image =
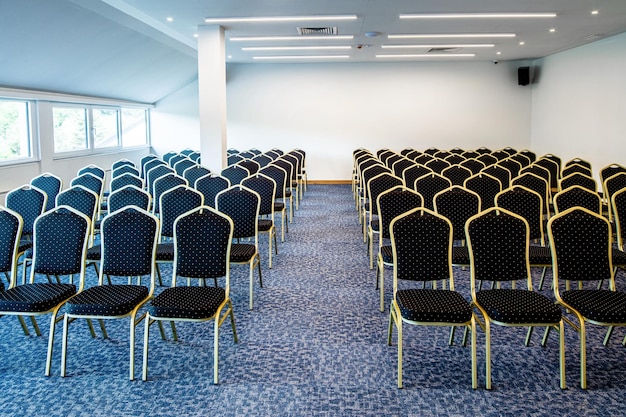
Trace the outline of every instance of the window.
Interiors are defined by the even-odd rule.
[[[137,146],[146,145],[148,136],[147,121],[147,110],[142,108],[122,108],[122,142],[124,147]]]
[[[116,147],[120,145],[119,136],[119,110],[114,108],[93,108],[92,111],[93,126],[94,148],[101,148]]]
[[[31,158],[30,120],[30,104],[28,101],[12,100],[6,100],[0,99],[0,163],[8,161]]]
[[[85,150],[89,148],[89,140],[87,126],[88,126],[87,113],[87,108],[83,107],[67,107],[53,106],[53,113],[54,137],[54,150],[56,153],[63,152],[68,152],[81,150]]]

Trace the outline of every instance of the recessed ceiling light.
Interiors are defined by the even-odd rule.
[[[351,49],[351,46],[273,46],[271,47],[246,47],[240,48],[244,51],[265,51],[288,50],[340,50]]]
[[[280,60],[303,59],[347,59],[351,56],[347,55],[289,55],[285,56],[256,56],[252,59],[259,60]]]
[[[194,33],[193,36],[194,38],[198,38],[199,36],[199,34],[198,33]]]
[[[432,38],[512,38],[516,36],[516,33],[465,33],[463,34],[389,34],[388,37],[390,39],[409,39]]]
[[[428,13],[424,14],[399,14],[400,19],[454,19],[458,18],[463,19],[469,18],[470,19],[499,18],[552,18],[557,16],[556,13]]]
[[[520,45],[525,45],[525,42],[524,41],[520,41],[519,44]]]
[[[471,48],[494,47],[496,44],[418,44],[412,45],[390,44],[382,45],[381,48],[464,48],[462,47]]]
[[[551,33],[555,33],[556,31],[556,29],[554,28],[550,28],[549,31]]]
[[[311,36],[233,36],[228,39],[231,41],[280,41],[289,40],[287,41],[296,40],[350,40],[355,37],[352,35],[313,35]]]
[[[599,11],[597,10],[592,10],[591,13],[593,15],[598,15],[599,13]]]
[[[497,55],[501,55],[501,51],[497,51],[496,54]]]
[[[226,23],[249,22],[281,22],[304,21],[317,21],[340,20],[357,20],[357,15],[311,15],[309,16],[279,16],[257,17],[243,17],[205,18],[205,23]]]
[[[440,58],[453,58],[474,57],[476,54],[448,54],[450,53],[438,54],[429,53],[427,54],[380,54],[376,55],[376,58],[433,58],[431,57]]]
[[[171,22],[173,22],[174,18],[170,16],[168,16],[167,18],[166,16],[166,21]]]

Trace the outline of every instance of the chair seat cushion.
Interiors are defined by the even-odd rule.
[[[378,218],[375,218],[370,221],[370,226],[372,229],[372,231],[378,233],[380,228],[380,224]]]
[[[76,293],[76,286],[72,284],[40,283],[34,283],[32,284],[19,285],[0,293],[0,311],[37,312],[44,312],[50,310],[65,300],[71,297]]]
[[[558,323],[561,319],[561,310],[555,303],[540,293],[521,289],[490,289],[476,292],[476,300],[481,307],[486,311],[490,319],[499,322],[509,324],[553,324]]]
[[[469,251],[467,246],[452,246],[452,265],[470,265]]]
[[[148,308],[149,314],[153,317],[175,318],[198,319],[206,319],[214,316],[218,308],[225,301],[225,290],[220,287],[172,287],[165,290],[152,300]]]
[[[393,253],[392,246],[385,245],[380,248],[380,253],[385,264],[392,264],[393,262]]]
[[[101,247],[100,245],[96,245],[92,247],[87,249],[86,256],[86,260],[89,261],[100,261],[101,259]]]
[[[174,243],[158,243],[156,251],[156,262],[173,262],[174,258]]]
[[[413,321],[435,323],[465,323],[471,320],[472,312],[472,308],[466,299],[460,294],[454,291],[446,290],[424,289],[408,289],[396,291],[396,300],[400,309],[403,318]]]
[[[259,219],[258,222],[258,228],[259,232],[268,232],[273,226],[273,221],[268,219]]]
[[[70,299],[66,305],[66,310],[69,314],[89,316],[122,316],[129,313],[148,296],[148,288],[138,285],[103,285],[86,289]]]
[[[552,262],[550,248],[546,246],[544,247],[531,245],[529,248],[529,262],[531,266],[550,266],[551,268]]]
[[[595,321],[603,323],[626,323],[626,293],[618,291],[602,290],[572,290],[566,291],[561,294],[563,300],[586,318]]]
[[[274,205],[274,211],[276,212],[280,212],[284,210],[285,210],[285,204],[282,202],[275,202]]]
[[[244,263],[248,262],[255,256],[257,251],[255,246],[251,244],[231,244],[230,262],[239,263]]]

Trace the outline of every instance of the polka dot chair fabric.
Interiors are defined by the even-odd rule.
[[[231,185],[239,184],[242,180],[250,175],[250,173],[247,169],[242,166],[236,164],[228,167],[222,170],[220,175],[223,177],[228,178]]]
[[[554,293],[558,304],[562,305],[567,311],[575,311],[576,320],[585,321],[604,326],[626,326],[626,293],[615,290],[614,273],[611,253],[612,249],[611,228],[607,219],[584,208],[574,207],[557,214],[548,223],[548,228],[553,260]],[[585,389],[587,384],[586,371],[586,332],[584,324],[579,322],[579,331],[581,355],[581,388]],[[584,285],[582,289],[563,290],[563,281],[587,281],[608,280],[610,289],[598,289]]]
[[[452,185],[458,185],[462,186],[464,181],[468,178],[473,175],[471,171],[467,168],[463,167],[459,165],[453,165],[443,170],[441,174],[445,177],[449,179]]]
[[[145,191],[135,186],[129,185],[112,192],[109,196],[108,201],[108,207],[110,212],[116,211],[128,206],[136,206],[146,211],[149,210],[151,202],[151,196]]]
[[[464,188],[468,189],[477,193],[481,198],[481,209],[484,210],[495,206],[495,197],[502,189],[501,182],[496,178],[482,172],[465,180],[464,184]]]
[[[276,184],[274,180],[262,174],[256,174],[244,179],[240,184],[256,192],[260,198],[259,210],[258,231],[263,234],[267,234],[268,238],[268,251],[269,267],[272,267],[273,250],[277,253],[277,247],[276,230],[273,219],[274,215]]]
[[[403,179],[406,187],[413,189],[415,189],[415,181],[419,178],[425,175],[429,174],[433,172],[430,168],[425,167],[425,166],[417,164],[408,168],[403,172]]]
[[[615,221],[615,228],[617,235],[617,240],[619,247],[623,252],[624,248],[624,241],[626,238],[626,187],[622,190],[618,191],[612,196],[611,203],[614,215]]]
[[[501,185],[501,189],[506,189],[509,187],[511,179],[511,172],[507,169],[496,164],[494,165],[488,166],[480,172],[490,175],[495,178],[499,180]]]
[[[567,165],[563,167],[561,174],[562,179],[563,178],[573,173],[577,172],[590,177],[593,175],[592,170],[590,165],[577,163]]]
[[[479,195],[462,187],[455,185],[436,194],[434,198],[434,208],[437,213],[445,217],[451,222],[453,229],[453,240],[458,241],[465,240],[465,222],[472,216],[481,211],[481,200]]]
[[[537,239],[542,245],[545,243],[544,238],[542,202],[541,196],[533,191],[521,186],[514,186],[503,190],[497,194],[495,199],[496,207],[500,207],[517,214],[524,218],[527,222],[529,226],[529,239],[533,240]]]
[[[450,180],[436,173],[432,173],[419,178],[415,182],[415,190],[422,195],[424,202],[424,207],[430,210],[434,210],[434,196],[441,191],[450,188],[452,185]]]
[[[74,318],[95,319],[106,319],[130,318],[130,380],[134,380],[134,336],[137,312],[142,305],[149,300],[154,291],[155,281],[155,254],[160,222],[156,217],[134,206],[130,206],[107,215],[103,220],[101,226],[101,236],[102,258],[100,263],[99,282],[97,286],[88,288],[68,300],[65,307],[64,324],[64,335],[68,333],[69,320]],[[150,276],[149,287],[140,284],[132,285],[114,284],[104,285],[104,275],[112,277]],[[67,337],[64,336],[61,365],[61,377],[66,375]],[[100,323],[105,337],[107,337],[104,327],[104,322]]]
[[[156,200],[154,197],[154,183],[160,178],[167,175],[171,174],[175,174],[174,170],[165,164],[165,163],[160,160],[161,164],[160,164],[148,170],[146,176],[146,188],[149,193],[153,198],[153,203],[154,201],[156,205]]]
[[[390,310],[390,325],[388,339],[390,345],[393,329],[392,322],[398,330],[398,387],[402,387],[402,323],[417,325],[464,326],[471,330],[472,370],[472,386],[476,389],[476,368],[475,321],[470,303],[459,293],[454,291],[454,283],[452,271],[450,252],[452,244],[452,226],[446,218],[423,208],[417,208],[395,218],[391,223],[391,239],[393,251],[394,283],[394,295]],[[406,287],[399,288],[399,280],[425,282],[447,281],[449,289],[437,289]]]
[[[249,174],[252,175],[256,174],[259,170],[260,169],[260,165],[256,162],[250,159],[245,159],[241,161],[236,164],[242,167],[243,167],[248,170]]]
[[[579,173],[573,173],[568,176],[560,179],[559,182],[559,190],[564,190],[574,185],[578,185],[589,190],[593,192],[597,192],[597,185],[595,179],[586,175]]]
[[[230,317],[234,339],[237,343],[237,338],[232,305],[229,295],[230,282],[229,269],[230,250],[233,234],[233,223],[231,219],[209,207],[204,206],[187,213],[176,220],[174,227],[176,259],[173,271],[172,287],[164,290],[150,302],[145,322],[144,347],[143,380],[148,378],[148,353],[150,324],[155,320],[172,320],[175,341],[177,337],[173,320],[199,321],[214,320],[214,383],[218,384],[218,359],[219,327],[226,317]],[[215,287],[197,286],[176,287],[177,276],[198,279],[214,278],[216,283]],[[224,286],[218,288],[216,280],[220,277],[225,277]]]
[[[558,329],[560,338],[560,366],[561,388],[565,389],[564,366],[564,341],[563,322],[560,308],[551,300],[542,294],[532,291],[532,285],[528,255],[529,239],[529,226],[524,218],[514,213],[501,208],[490,208],[470,218],[466,224],[466,233],[470,252],[471,288],[473,303],[481,312],[487,326],[493,323],[505,326],[550,326]],[[478,290],[476,282],[480,280],[500,282],[521,280],[527,288],[514,289],[510,288],[495,288],[487,290]],[[491,373],[490,332],[486,332],[486,388],[491,389]],[[529,342],[530,333],[525,343]]]
[[[204,198],[202,194],[192,188],[183,185],[179,185],[166,191],[161,195],[160,202],[161,224],[161,237],[174,237],[174,222],[179,216],[195,208],[202,206],[204,202]]]
[[[161,196],[166,192],[181,185],[186,186],[188,185],[187,181],[182,177],[175,174],[170,173],[159,178],[154,182],[153,203],[153,214],[160,214]]]
[[[111,170],[114,171],[119,168],[124,166],[128,166],[136,168],[136,166],[134,162],[128,159],[124,158],[123,158],[116,161],[111,164]]]
[[[114,192],[129,185],[131,185],[141,189],[143,189],[144,183],[143,179],[136,175],[131,173],[127,173],[117,176],[111,180],[110,187],[110,193]]]
[[[105,172],[102,168],[95,165],[89,165],[82,168],[78,171],[77,176],[80,176],[86,173],[89,173],[103,180],[104,180],[105,176]]]
[[[519,185],[536,192],[542,197],[542,211],[546,217],[550,215],[550,195],[549,182],[545,179],[535,174],[527,172],[518,176],[511,181],[511,185],[514,186]]]
[[[473,158],[469,158],[459,164],[468,169],[472,172],[473,176],[477,174],[484,169],[486,165],[484,163]]]
[[[6,194],[5,201],[5,206],[9,209],[14,211],[20,215],[24,222],[22,234],[26,236],[32,236],[35,219],[44,212],[47,205],[47,196],[45,192],[33,186],[25,185]]]
[[[197,179],[205,176],[211,174],[211,171],[207,168],[203,167],[199,165],[196,165],[184,171],[183,176],[188,182],[189,186],[194,186]]]
[[[97,194],[101,198],[103,191],[103,186],[104,182],[101,178],[93,174],[87,172],[71,180],[70,186],[75,186],[79,185],[84,187],[92,191]]]
[[[15,212],[0,206],[0,272],[5,273],[8,279],[8,286],[15,286],[17,269],[17,258],[23,223],[21,216]],[[5,287],[4,283],[0,282],[0,291],[3,291]]]
[[[196,180],[194,184],[194,188],[198,191],[203,194],[205,204],[211,207],[215,208],[215,198],[219,192],[224,190],[230,187],[230,181],[224,177],[211,175],[207,175],[200,178]]]
[[[127,161],[131,163],[129,164],[122,165],[116,168],[113,168],[111,174],[111,178],[114,179],[120,176],[125,174],[129,174],[134,175],[138,177],[142,177],[140,171],[133,165],[129,165],[133,163],[129,161]]]
[[[558,213],[565,211],[573,207],[583,207],[595,213],[600,214],[602,213],[602,202],[600,196],[596,193],[588,189],[578,185],[574,185],[555,194],[553,199],[555,211]]]
[[[177,162],[173,167],[177,175],[181,176],[182,177],[187,169],[197,166],[196,162],[195,162],[188,158],[186,158]]]
[[[436,158],[424,164],[426,167],[439,174],[445,169],[451,166],[451,164],[443,159]]]
[[[63,187],[63,183],[62,179],[50,173],[44,173],[30,180],[31,185],[45,192],[47,196],[47,202],[45,210],[46,211],[50,210],[55,207],[56,201],[56,197]]]

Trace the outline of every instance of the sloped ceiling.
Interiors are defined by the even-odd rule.
[[[100,1],[84,0],[75,2],[62,0],[0,0],[0,86],[59,92],[153,103],[197,78],[197,62],[195,49],[177,42],[159,32],[149,33],[142,22],[134,22],[126,15]],[[84,7],[90,5],[99,8],[98,13]],[[135,26],[144,28],[139,32]]]

